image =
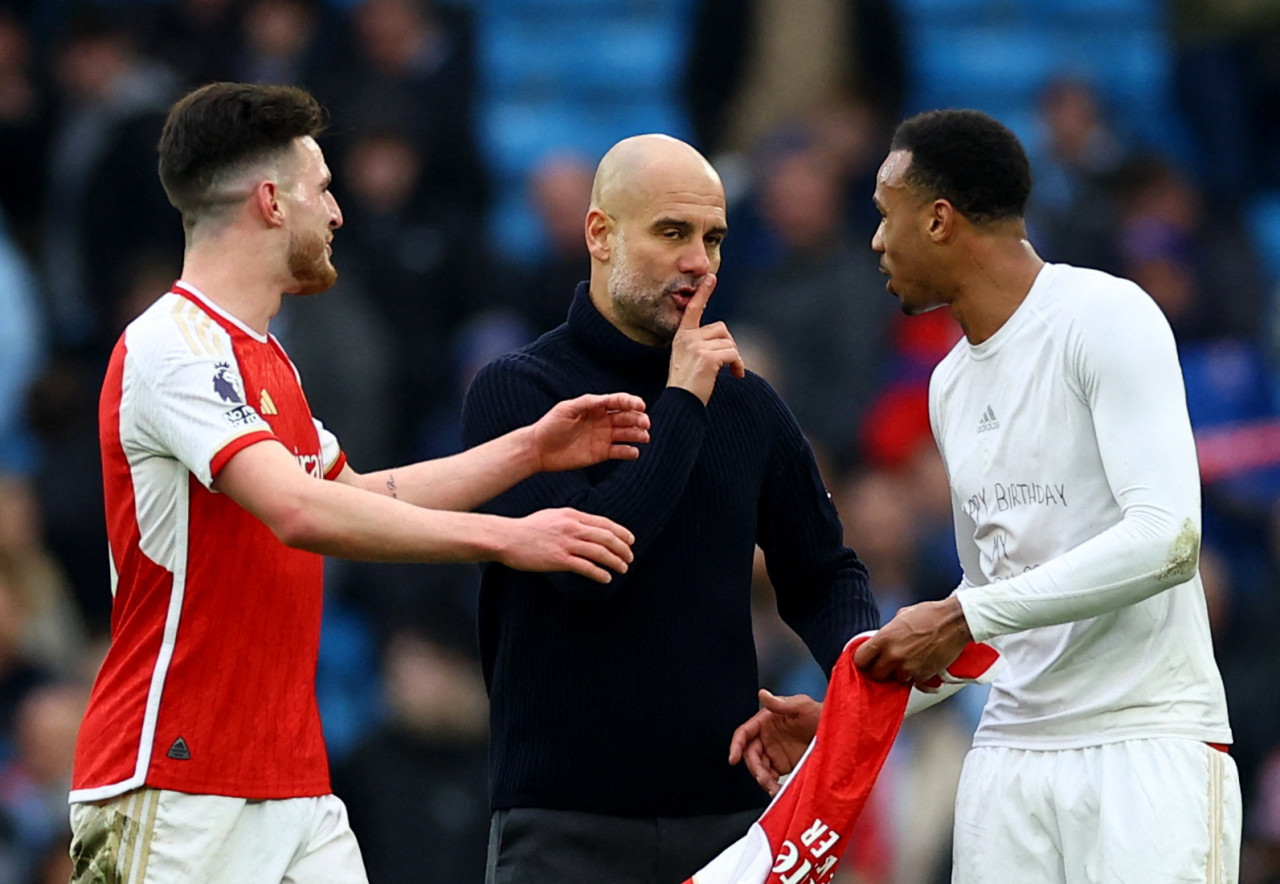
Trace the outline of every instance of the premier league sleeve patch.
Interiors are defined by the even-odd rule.
[[[215,363],[212,382],[214,391],[220,397],[222,401],[237,404],[242,404],[245,402],[242,383],[237,373],[233,371],[229,363],[225,362]]]
[[[238,428],[250,426],[261,421],[259,414],[250,406],[246,404],[242,381],[237,371],[227,362],[218,362],[213,366],[212,389],[221,402],[235,406],[223,413],[223,418],[230,426]]]

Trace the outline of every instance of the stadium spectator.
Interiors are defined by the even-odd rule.
[[[853,233],[846,227],[842,175],[809,140],[781,147],[761,164],[760,213],[780,250],[776,261],[742,280],[732,318],[767,331],[783,380],[777,387],[809,438],[839,472],[855,464],[857,428],[883,380],[888,351],[888,331],[895,315],[892,299],[885,295],[875,259],[864,247],[855,248]]]
[[[75,602],[60,564],[43,542],[41,505],[34,484],[19,477],[0,475],[0,568],[14,595],[14,622],[11,626],[19,631],[18,645],[24,658],[48,671],[69,675],[77,672],[87,636],[80,609]]]
[[[583,219],[589,206],[594,171],[592,165],[579,156],[560,153],[544,157],[529,173],[529,191],[547,244],[542,255],[532,263],[525,279],[518,283],[519,293],[512,305],[526,315],[533,328],[540,334],[550,330],[564,321],[566,309],[564,295],[586,276],[590,266],[583,252]]]
[[[1119,209],[1114,188],[1119,170],[1132,154],[1132,149],[1112,127],[1096,89],[1084,79],[1060,78],[1051,81],[1041,92],[1036,109],[1040,132],[1032,158],[1036,185],[1027,206],[1027,225],[1047,260],[1115,272],[1123,270],[1118,247]]]
[[[347,134],[395,129],[405,134],[420,157],[421,178],[435,200],[452,208],[454,224],[460,232],[473,233],[488,202],[488,173],[480,159],[474,125],[475,79],[472,24],[469,12],[463,8],[424,0],[362,0],[351,8],[350,46],[339,47],[332,63],[315,72],[314,89],[344,126],[334,133],[336,155],[341,163],[348,146]]]
[[[0,759],[7,759],[12,754],[14,746],[15,724],[21,703],[32,691],[53,679],[54,672],[32,660],[27,649],[25,606],[20,586],[9,568],[4,567],[0,569],[0,666]]]
[[[1275,145],[1280,133],[1272,110],[1280,94],[1280,74],[1274,61],[1280,41],[1280,8],[1270,0],[1236,0],[1230,4],[1209,0],[1170,0],[1171,34],[1176,50],[1173,64],[1178,102],[1196,148],[1196,180],[1231,205],[1247,197],[1260,186],[1274,188],[1280,186],[1280,152]]]
[[[154,139],[176,90],[172,73],[136,50],[134,37],[121,12],[90,8],[74,17],[57,51],[57,112],[50,142],[44,227],[40,246],[43,272],[56,345],[85,355],[88,370],[97,376],[118,333],[118,299],[129,287],[129,275],[141,257],[159,254],[176,258],[181,252],[181,238],[171,222],[173,214],[155,177]]]
[[[4,211],[0,207],[0,314],[6,318],[0,329],[0,476],[30,476],[39,462],[36,442],[31,431],[27,411],[29,388],[46,359],[47,337],[37,279],[26,257],[11,237]]]
[[[0,814],[7,814],[15,824],[21,859],[16,874],[7,880],[18,882],[34,881],[52,854],[60,854],[65,867],[68,836],[66,797],[69,784],[77,729],[87,701],[87,691],[80,683],[52,682],[34,690],[24,698],[17,711],[14,756],[0,767]],[[70,868],[65,868],[65,877],[70,877]]]
[[[334,790],[348,806],[353,828],[363,845],[371,884],[400,884],[410,869],[416,882],[480,882],[484,877],[488,809],[486,799],[486,748],[487,708],[484,687],[475,659],[474,633],[457,621],[470,620],[461,611],[447,616],[448,606],[437,606],[437,620],[424,630],[399,629],[387,640],[383,659],[387,719],[357,747],[349,758],[335,769]]]
[[[36,49],[28,23],[11,8],[0,6],[0,155],[6,159],[0,166],[0,214],[6,214],[12,227],[11,234],[26,254],[34,254],[43,201],[42,185],[45,179],[46,148],[50,113],[50,101],[37,59]]]
[[[1118,170],[1115,187],[1120,203],[1119,241],[1124,274],[1142,286],[1158,303],[1168,319],[1180,346],[1189,342],[1226,337],[1255,340],[1261,347],[1264,333],[1258,318],[1264,314],[1268,295],[1261,267],[1237,212],[1227,205],[1213,202],[1169,160],[1158,154],[1138,154]]]
[[[784,0],[699,0],[694,7],[690,44],[698,50],[689,54],[685,72],[685,97],[701,148],[709,155],[748,150],[756,138],[786,122],[857,96],[885,120],[899,118],[907,78],[902,29],[895,4],[886,0],[820,0],[802,7]]]
[[[234,49],[228,78],[246,82],[303,85],[310,83],[320,55],[320,35],[323,11],[319,0],[250,0],[240,18],[241,38]]]
[[[344,213],[350,222],[344,235],[344,283],[353,283],[352,306],[375,312],[371,319],[385,330],[383,349],[396,383],[387,400],[389,427],[381,431],[395,458],[404,458],[411,449],[418,425],[435,404],[454,399],[450,360],[455,337],[468,320],[501,299],[486,247],[475,235],[475,226],[462,223],[455,205],[436,187],[419,142],[398,124],[383,128],[366,127],[350,137],[347,149],[338,164]]]

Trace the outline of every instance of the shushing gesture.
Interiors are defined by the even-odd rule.
[[[720,369],[729,364],[734,377],[745,378],[745,366],[734,340],[724,322],[716,322],[707,326],[701,325],[704,310],[717,281],[715,274],[707,273],[703,278],[686,306],[679,326],[673,339],[668,386],[683,388],[694,394],[705,404],[709,401]]]

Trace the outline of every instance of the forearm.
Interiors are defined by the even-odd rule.
[[[422,507],[443,510],[463,511],[472,510],[534,474],[539,469],[530,427],[523,427],[455,455],[362,475],[357,482],[364,489]]]
[[[812,455],[795,428],[794,449],[764,487],[759,536],[777,598],[778,609],[785,622],[802,638],[817,662],[828,673],[852,635],[879,627],[879,610],[871,591],[867,570],[854,551],[844,545],[842,527]]]
[[[1145,512],[1128,516],[1116,525],[1070,551],[1014,578],[964,589],[957,593],[975,641],[1026,629],[1093,618],[1137,603],[1192,578],[1197,569],[1200,538],[1198,524],[1188,515],[1179,521],[1173,513]]]
[[[688,392],[668,390],[661,394],[650,410],[653,422],[650,441],[638,460],[612,463],[598,467],[603,476],[593,476],[589,470],[537,473],[493,500],[485,509],[506,516],[519,517],[539,509],[567,506],[606,517],[629,528],[635,535],[633,551],[639,561],[664,528],[677,507],[710,427],[703,406]],[[552,574],[547,577],[558,588],[572,595],[583,594],[595,603],[606,599],[628,587],[630,574],[617,575],[605,594],[599,587],[574,574]],[[473,428],[482,435],[485,427]]]
[[[853,553],[848,552],[849,560],[842,563],[835,575],[816,580],[805,593],[779,593],[778,603],[780,616],[803,641],[828,678],[842,650],[852,636],[878,628],[880,624],[879,610],[869,586],[866,569]]]
[[[363,560],[416,562],[479,561],[494,558],[506,540],[503,520],[493,516],[426,509],[363,490],[358,484],[317,479],[300,470],[294,457],[275,439],[254,443],[234,455],[214,478],[214,489],[232,499],[268,527],[285,545],[322,554]]]
[[[370,561],[399,562],[475,562],[493,559],[501,544],[504,520],[497,516],[423,508],[338,483],[308,480],[309,487],[293,495],[268,524],[286,545],[324,555]]]

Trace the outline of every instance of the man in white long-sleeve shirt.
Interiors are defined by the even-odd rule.
[[[1023,210],[1031,185],[1029,163],[1015,136],[994,119],[974,111],[934,111],[902,123],[878,174],[874,200],[883,217],[872,241],[891,292],[909,315],[946,306],[966,335],[936,368],[930,384],[930,421],[948,472],[963,582],[948,599],[907,607],[859,649],[855,662],[873,677],[922,684],[951,662],[969,640],[990,641],[1008,661],[991,692],[963,772],[957,799],[953,882],[1228,882],[1237,880],[1241,806],[1222,682],[1214,660],[1198,563],[1201,524],[1199,475],[1174,338],[1157,305],[1135,284],[1100,272],[1043,262],[1027,242]],[[767,704],[738,742],[764,784],[787,767],[784,743],[812,716],[808,698],[765,698]]]

